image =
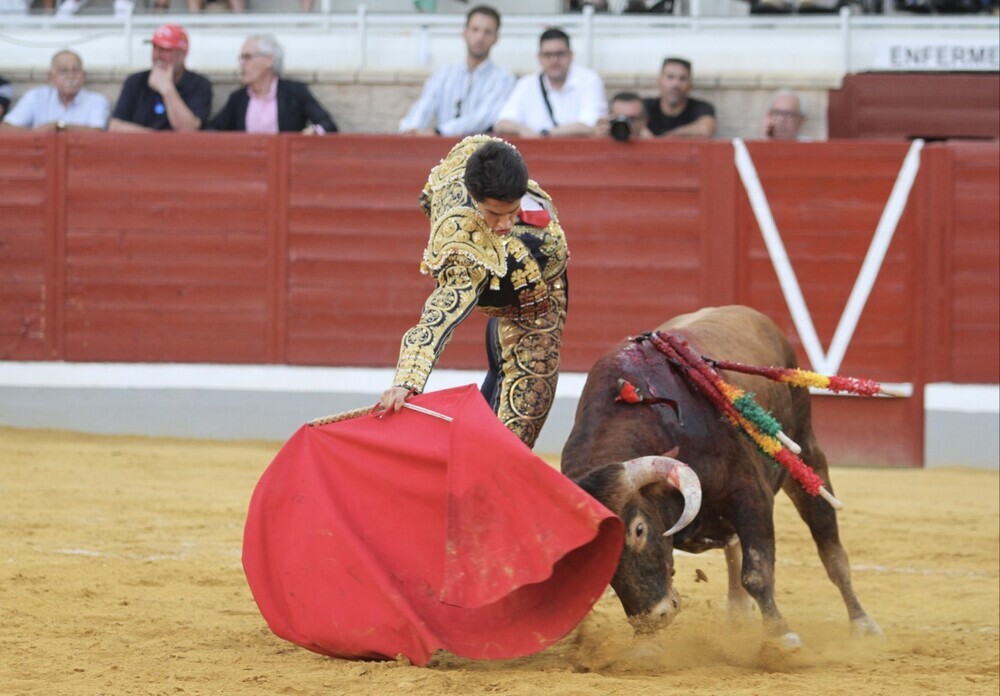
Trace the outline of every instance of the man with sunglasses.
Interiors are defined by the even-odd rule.
[[[246,86],[233,91],[221,111],[213,117],[207,126],[207,130],[237,131],[260,133],[296,132],[306,135],[319,135],[338,132],[337,125],[329,113],[319,102],[305,83],[284,78],[284,48],[272,34],[254,34],[246,39],[238,56],[241,82]]]

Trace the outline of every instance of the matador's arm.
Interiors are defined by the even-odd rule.
[[[455,329],[475,307],[479,296],[485,288],[489,275],[487,270],[456,255],[449,264],[436,274],[437,286],[426,301],[419,322],[404,334],[393,385],[420,392],[424,390],[427,381],[440,355]]]

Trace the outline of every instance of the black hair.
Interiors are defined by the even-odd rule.
[[[570,39],[567,33],[561,29],[553,27],[546,30],[542,33],[539,40],[539,44],[548,40],[557,39],[565,41],[568,48],[570,45]]]
[[[9,108],[14,95],[13,85],[2,77],[0,77],[0,119],[1,121]]]
[[[526,164],[518,151],[508,143],[497,140],[491,140],[472,153],[467,162],[464,180],[467,190],[474,200],[481,201],[490,198],[505,202],[512,202],[521,198],[527,192],[528,172]]]
[[[692,66],[691,62],[685,59],[678,57],[666,57],[663,61],[661,68],[661,70],[671,63],[678,64],[686,68],[689,75],[693,73]]]
[[[629,102],[642,101],[641,95],[633,91],[620,91],[614,95],[611,101],[614,102]]]
[[[466,25],[467,27],[472,17],[477,14],[481,14],[492,17],[496,21],[497,29],[499,30],[501,23],[501,18],[499,12],[491,6],[485,5],[477,5],[469,10],[466,15]]]

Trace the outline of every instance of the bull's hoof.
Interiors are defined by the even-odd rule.
[[[874,620],[867,616],[862,617],[851,621],[851,634],[852,638],[878,638],[883,639],[884,635],[880,627]]]
[[[798,634],[791,631],[767,639],[763,647],[765,652],[775,653],[785,655],[796,653],[802,649],[802,641]]]
[[[802,642],[798,634],[788,631],[788,632],[776,634],[764,640],[760,647],[758,658],[761,666],[771,670],[783,671],[791,667],[802,653]]]
[[[784,650],[791,652],[797,651],[802,648],[802,641],[798,634],[794,632],[788,632],[778,638],[779,647]]]

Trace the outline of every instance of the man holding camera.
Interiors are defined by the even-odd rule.
[[[645,139],[654,137],[648,126],[648,118],[642,98],[636,92],[625,91],[615,94],[610,103],[608,117],[602,117],[594,129],[595,136],[611,137],[620,142],[625,142],[632,139]]]

